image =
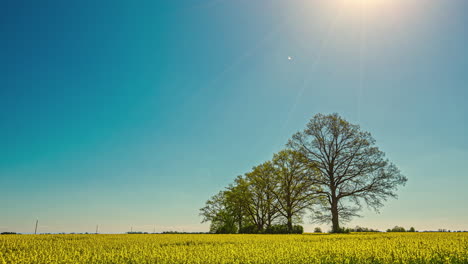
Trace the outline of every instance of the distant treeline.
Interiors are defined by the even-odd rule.
[[[357,226],[353,228],[344,227],[340,229],[341,233],[361,232],[382,232],[381,230],[364,227]],[[389,230],[388,228],[386,232],[416,232],[415,228],[413,227],[407,230],[404,228],[399,226],[396,226],[390,229]],[[316,232],[320,233],[322,231],[318,228],[319,231],[318,232],[316,227],[315,233]]]
[[[396,226],[390,229],[387,229],[387,232],[416,232],[415,228],[413,227],[409,228],[411,229],[405,230],[405,228],[400,226]]]
[[[172,231],[165,231],[160,234],[208,234],[210,233],[204,232],[188,232]]]
[[[141,232],[128,232],[125,234],[206,234],[206,232],[187,232],[171,231],[163,231],[165,232],[157,233]]]
[[[456,230],[440,229],[436,230],[412,231],[412,227],[408,230],[403,231],[404,229],[395,229],[400,231],[392,231],[396,228],[388,229],[387,228],[387,232],[443,232],[459,233],[468,232],[468,231],[464,230]],[[269,234],[290,234],[289,230],[287,229],[285,225],[273,225],[272,227],[264,232],[262,233]],[[188,234],[212,234],[209,232],[189,232],[169,231],[165,231],[161,233],[135,232],[127,232],[124,234]],[[376,229],[366,228],[360,227],[358,226],[354,228],[342,228],[343,233],[360,232],[383,232]],[[76,232],[67,233],[61,232],[63,233],[41,233],[38,235],[95,235],[95,233],[74,233]],[[296,225],[295,228],[295,232],[291,233],[303,233],[303,230],[302,226]],[[2,232],[0,235],[21,235],[21,233],[11,232]],[[321,229],[317,227],[313,232],[316,233],[322,233]],[[254,234],[258,232],[248,232],[248,230],[244,230],[244,233],[250,233]]]

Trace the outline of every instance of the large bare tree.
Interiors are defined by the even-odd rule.
[[[327,202],[323,206],[314,212],[314,221],[319,222],[332,222],[332,232],[340,232],[340,222],[350,220],[353,216],[357,216],[363,202],[369,207],[378,210],[388,198],[397,198],[396,191],[399,185],[404,185],[408,179],[400,173],[398,168],[386,159],[384,153],[375,146],[375,141],[369,132],[362,131],[358,125],[351,124],[336,114],[327,115],[317,114],[308,123],[305,130],[294,134],[288,143],[289,147],[305,155],[310,163],[316,165],[322,174],[316,181],[321,190],[319,192]]]

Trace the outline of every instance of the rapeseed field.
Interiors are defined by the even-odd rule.
[[[108,235],[9,235],[0,236],[0,263],[41,263],[168,263],[359,263],[468,263],[468,233],[354,233],[341,235],[319,234],[287,235],[236,235],[182,234]]]

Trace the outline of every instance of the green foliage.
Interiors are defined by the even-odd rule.
[[[322,233],[322,229],[320,227],[316,227],[315,229],[314,227],[314,233]]]
[[[299,227],[293,227],[296,223],[301,223],[303,215],[307,209],[317,202],[316,188],[313,182],[319,171],[312,165],[307,163],[304,156],[300,153],[290,150],[284,150],[274,155],[273,161],[265,162],[253,168],[251,172],[247,173],[243,176],[238,176],[233,183],[206,202],[206,206],[200,209],[200,214],[203,218],[202,222],[211,222],[210,233],[232,233],[236,226],[240,233],[265,233],[266,228],[271,233],[298,233],[302,232]],[[278,226],[272,227],[275,223],[286,223],[280,229]],[[288,230],[281,230],[284,226]]]
[[[320,177],[320,173],[314,164],[310,163],[305,156],[301,152],[286,149],[281,151],[273,156],[274,180],[274,185],[272,191],[276,199],[280,215],[284,218],[290,229],[295,221],[300,221],[305,211],[319,202],[319,195],[316,193],[321,190],[317,187],[316,180]]]
[[[249,185],[248,190],[250,199],[246,200],[247,204],[246,216],[252,223],[257,225],[258,229],[261,230],[271,225],[280,215],[278,201],[274,195],[273,191],[276,183],[274,179],[275,175],[275,171],[272,162],[268,161],[257,166],[253,167],[252,171],[245,174],[245,179]]]
[[[14,235],[19,233],[13,232],[3,232],[1,233],[0,234],[1,235]]]
[[[369,228],[357,226],[355,228],[351,229],[351,232],[379,232],[379,230],[374,229],[370,228]]]
[[[262,230],[259,230],[257,226],[253,224],[248,225],[244,226],[240,229],[239,228],[239,233],[244,234],[257,234],[262,233]]]
[[[255,225],[249,225],[244,227],[239,230],[239,233],[246,234],[302,234],[304,231],[302,226],[300,225],[296,225],[292,226],[292,230],[289,230],[288,225],[284,224],[275,224],[277,225],[272,225],[263,230],[257,229],[259,228]]]
[[[225,224],[217,228],[213,233],[218,234],[233,234],[237,233],[237,227],[233,224],[225,223]]]
[[[343,227],[338,227],[340,228],[334,231],[332,229],[331,233],[334,233],[347,234],[351,233],[353,231],[349,228]]]
[[[238,229],[236,225],[234,217],[228,212],[226,211],[222,211],[218,214],[217,218],[212,221],[210,227],[210,233],[221,234],[233,234],[237,233]]]
[[[263,232],[266,234],[302,234],[304,231],[302,226],[300,225],[295,225],[293,226],[291,232],[289,229],[287,225],[273,225],[269,227]]]
[[[406,232],[406,231],[404,227],[396,226],[391,229],[387,229],[387,232]]]
[[[416,231],[414,227],[412,227],[406,232],[416,232]]]
[[[203,222],[211,221],[210,229],[210,233],[225,234],[230,234],[237,233],[238,227],[236,226],[237,214],[235,210],[236,207],[231,204],[230,196],[228,195],[228,191],[222,191],[210,198],[212,199],[207,201],[205,207],[200,209],[200,214],[203,218]]]

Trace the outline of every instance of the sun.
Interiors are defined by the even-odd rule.
[[[390,0],[339,0],[340,4],[344,5],[343,7],[347,9],[348,12],[360,12],[364,10],[365,11],[384,11],[388,8],[392,1]]]

